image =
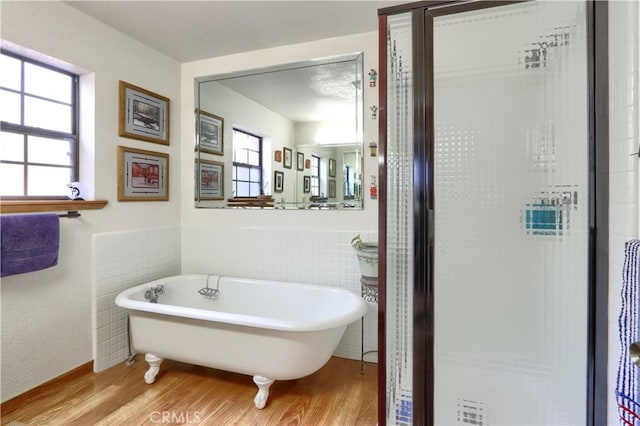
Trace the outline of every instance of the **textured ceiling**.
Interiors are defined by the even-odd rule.
[[[198,1],[69,1],[65,3],[109,26],[182,63],[238,53],[360,33],[377,31],[378,22],[377,9],[405,3],[407,1],[308,1],[304,0],[252,1],[237,0],[215,1],[208,0]],[[254,79],[243,79],[242,83],[228,82],[235,90],[293,121],[323,121],[354,114],[353,99],[340,99],[340,94],[326,94],[327,89],[335,92],[337,86],[349,87],[353,78],[344,76],[343,70],[329,69],[321,82],[322,89],[306,83],[313,77],[303,73],[286,76],[286,84],[281,84],[282,75],[274,75],[272,81],[264,81],[265,76]],[[316,93],[323,89],[326,93]]]
[[[405,3],[401,1],[308,1],[300,0],[278,1],[228,1],[66,1],[69,5],[161,52],[180,62],[186,62],[236,53],[280,46],[377,30],[377,9],[385,7]]]
[[[356,72],[356,60],[354,60],[317,64],[312,66],[298,67],[276,71],[254,73],[250,75],[217,81],[217,82],[246,97],[295,122],[305,122],[356,119],[356,113],[355,104],[357,95],[356,86],[362,84]]]

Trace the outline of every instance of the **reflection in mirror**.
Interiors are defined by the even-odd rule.
[[[195,168],[195,205],[200,208],[340,209],[363,209],[362,185],[363,159],[362,54],[358,53],[243,72],[198,78],[195,83],[196,93],[195,117],[196,125]]]

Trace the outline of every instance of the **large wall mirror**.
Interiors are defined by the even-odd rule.
[[[196,132],[195,155],[195,206],[201,208],[285,209],[363,209],[363,60],[361,52],[345,55],[240,72],[196,78],[195,118]]]

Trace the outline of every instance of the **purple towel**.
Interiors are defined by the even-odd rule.
[[[35,271],[55,266],[58,261],[59,237],[59,217],[54,214],[37,214],[33,215],[22,215],[0,216],[0,277]]]

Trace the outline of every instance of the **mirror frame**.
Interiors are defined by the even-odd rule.
[[[194,78],[194,102],[195,106],[194,115],[195,120],[194,171],[194,199],[196,208],[225,209],[251,208],[255,209],[320,210],[337,210],[341,211],[352,210],[360,211],[364,210],[363,175],[365,150],[364,143],[364,67],[363,52],[348,53],[307,60],[204,76]],[[329,201],[324,196],[314,200],[310,197],[309,202],[298,199],[298,194],[303,192],[303,173],[296,169],[295,165],[298,153],[297,146],[307,148],[312,145],[303,143],[287,147],[293,150],[295,181],[294,193],[296,197],[295,202],[278,201],[274,200],[274,185],[270,185],[270,195],[257,197],[250,200],[238,198],[239,202],[235,205],[229,205],[229,201],[237,198],[227,196],[201,198],[200,181],[199,176],[201,172],[200,164],[212,162],[216,157],[201,158],[201,132],[200,125],[202,116],[208,119],[201,109],[201,88],[203,84],[235,78],[245,77],[282,71],[286,71],[332,64],[341,62],[354,62],[357,86],[354,105],[356,112],[354,121],[356,138],[355,143],[348,144],[316,145],[323,148],[345,147],[349,152],[359,152],[359,163],[356,168],[360,173],[360,199],[351,198],[340,201]],[[224,189],[225,174],[231,178],[231,167],[225,172],[224,165],[215,170],[222,174],[222,183]],[[221,138],[228,131],[220,127],[219,133]],[[272,159],[272,169],[267,172],[274,176],[275,167]],[[343,164],[345,159],[341,158],[338,163]],[[223,122],[224,118],[214,116]],[[344,173],[344,165],[340,170]],[[213,168],[208,163],[207,168]]]

